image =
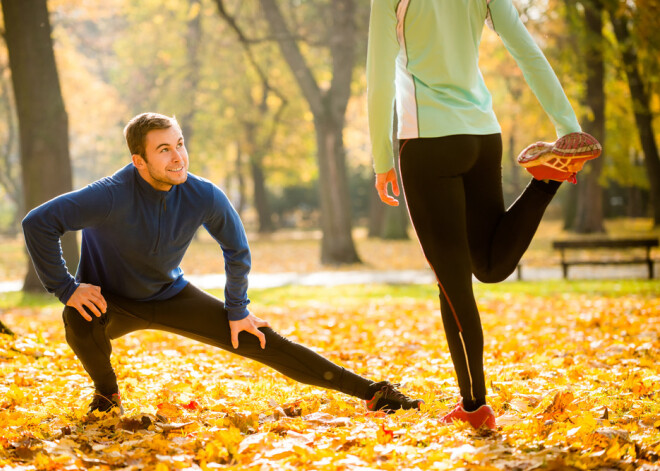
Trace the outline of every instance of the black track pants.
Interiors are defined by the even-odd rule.
[[[259,328],[266,335],[266,347],[262,349],[257,337],[245,331],[239,334],[239,346],[236,350],[232,347],[229,323],[223,302],[189,284],[173,298],[163,301],[139,302],[104,293],[108,305],[107,312],[99,318],[92,315],[93,320],[89,323],[72,307],[65,307],[63,314],[67,341],[92,379],[97,390],[107,395],[118,390],[117,380],[110,359],[112,349],[111,340],[141,329],[155,329],[174,333],[203,342],[260,362],[299,382],[336,390],[363,399],[368,399],[368,388],[373,382],[335,364],[302,345],[289,341],[270,328]]]
[[[532,239],[547,206],[559,186],[557,182],[546,183],[533,180],[514,204],[506,211],[503,201],[501,163],[502,147],[500,134],[479,136],[475,135],[458,135],[436,138],[424,138],[404,140],[400,143],[400,161],[401,177],[410,216],[424,253],[438,280],[442,318],[462,397],[466,404],[480,404],[485,402],[486,391],[483,368],[483,332],[472,288],[472,275],[485,282],[498,282],[504,280],[513,272]]]

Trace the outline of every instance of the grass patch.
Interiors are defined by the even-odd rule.
[[[14,292],[10,292],[0,293],[0,309],[19,308],[44,307],[61,303],[60,301],[52,295],[44,293],[25,293],[21,291],[16,291]]]
[[[290,303],[307,303],[312,302],[320,304],[339,305],[367,303],[375,299],[397,299],[408,298],[424,300],[438,298],[438,288],[433,285],[401,285],[370,284],[366,285],[349,285],[334,287],[291,286],[263,289],[251,289],[248,294],[254,303],[265,306],[275,306]],[[513,295],[522,295],[544,297],[551,297],[569,294],[589,295],[603,297],[634,296],[656,297],[660,291],[660,280],[626,279],[628,280],[591,280],[569,281],[563,280],[507,282],[496,284],[488,284],[474,283],[474,290],[476,298],[505,297]],[[58,304],[59,300],[48,294],[24,293],[19,291],[0,293],[0,309],[35,307],[44,307]],[[223,300],[224,294],[222,289],[215,289],[207,291]]]
[[[575,294],[612,297],[632,295],[651,296],[657,296],[660,291],[660,280],[627,279],[619,280],[555,280],[508,282],[496,284],[476,284],[474,289],[476,296],[492,294],[526,294],[532,296],[550,297],[565,294]]]
[[[250,290],[249,295],[253,302],[267,306],[280,305],[292,302],[300,303],[314,301],[320,304],[354,304],[382,298],[404,298],[425,299],[438,298],[438,288],[433,285],[394,285],[375,284],[371,285],[350,285],[335,287],[288,286],[275,288]],[[631,280],[598,280],[570,281],[563,280],[508,282],[496,284],[488,284],[474,283],[474,291],[478,301],[480,297],[497,297],[515,295],[523,295],[545,297],[552,297],[564,294],[574,294],[613,297],[632,295],[650,297],[656,296],[660,290],[660,280]],[[222,290],[210,290],[214,295],[223,298]]]

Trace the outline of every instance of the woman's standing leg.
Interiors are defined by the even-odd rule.
[[[474,136],[460,135],[440,138],[418,139],[409,140],[402,143],[400,161],[401,177],[410,216],[426,258],[436,274],[440,291],[441,309],[442,318],[464,405],[467,410],[474,410],[485,403],[486,390],[483,368],[483,335],[479,314],[472,290],[472,268],[466,226],[466,197],[464,189],[463,176],[474,164],[478,157],[478,141]]]
[[[512,272],[531,241],[546,208],[559,186],[558,182],[546,183],[534,180],[507,212],[504,207],[501,182],[501,136],[497,134],[482,136],[460,135],[403,141],[400,156],[401,176],[410,215],[424,253],[436,275],[440,289],[441,313],[465,408],[468,412],[485,404],[486,391],[483,370],[483,333],[472,289],[472,274],[485,281],[501,281]]]

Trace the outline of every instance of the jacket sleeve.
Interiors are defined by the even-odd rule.
[[[514,58],[527,82],[555,127],[558,138],[569,133],[581,131],[580,125],[556,75],[544,55],[523,24],[511,0],[492,0],[489,5],[490,14],[493,28],[500,37],[505,47]]]
[[[246,234],[239,216],[224,193],[216,186],[211,184],[213,193],[212,198],[213,202],[210,212],[203,225],[210,234],[221,246],[225,263],[226,280],[225,289],[225,306],[228,312],[228,320],[239,320],[249,316],[247,306],[250,302],[247,296],[248,282],[248,277],[251,267],[251,256]]]
[[[395,97],[395,63],[399,50],[396,32],[397,21],[394,3],[390,0],[372,0],[368,38],[367,67],[367,84],[368,116],[370,136],[374,161],[374,169],[376,173],[384,173],[393,167],[392,135],[393,117],[394,113],[393,108]]]
[[[62,253],[60,238],[66,232],[79,230],[96,224],[104,219],[109,214],[112,204],[110,192],[98,181],[80,190],[61,195],[31,210],[23,220],[22,224],[26,246],[38,276],[47,291],[59,298],[64,305],[79,285],[69,271]]]

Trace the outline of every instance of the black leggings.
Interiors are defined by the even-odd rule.
[[[232,346],[227,312],[222,301],[189,284],[179,294],[165,301],[139,302],[104,293],[108,306],[105,314],[88,322],[72,307],[66,306],[63,313],[67,341],[92,379],[97,390],[104,394],[112,394],[118,390],[117,379],[110,362],[111,350],[111,340],[141,329],[156,329],[174,333],[209,344],[265,364],[299,382],[336,390],[363,399],[368,399],[368,388],[373,382],[335,364],[309,349],[285,338],[270,328],[259,328],[266,336],[266,347],[262,349],[256,336],[244,331],[239,334],[239,347],[235,350]]]
[[[488,135],[456,135],[444,137],[403,140],[400,144],[400,165],[402,182],[410,216],[424,253],[438,280],[442,318],[464,405],[471,408],[485,403],[486,390],[483,368],[483,332],[472,288],[472,275],[484,282],[498,282],[504,280],[513,272],[537,229],[546,208],[559,186],[558,182],[545,183],[533,179],[518,199],[507,211],[504,206],[501,179],[501,165],[502,147],[500,134]]]

